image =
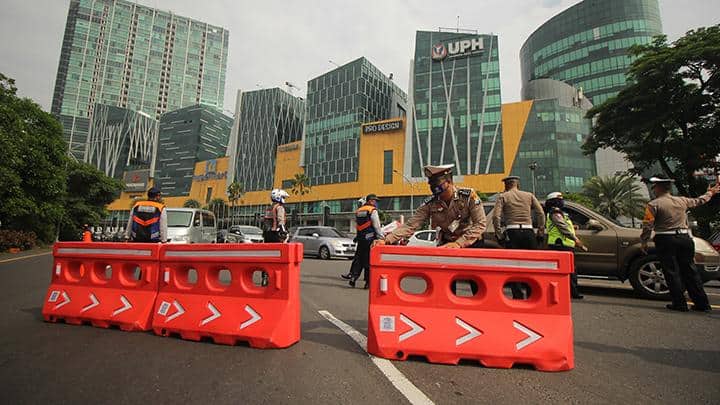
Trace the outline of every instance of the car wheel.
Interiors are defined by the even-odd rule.
[[[669,291],[667,286],[659,259],[656,255],[649,255],[636,259],[631,265],[629,279],[632,286],[636,293],[644,298],[666,300],[670,298]]]
[[[319,250],[319,258],[323,260],[327,260],[331,259],[330,251],[329,250],[326,246],[322,246]]]

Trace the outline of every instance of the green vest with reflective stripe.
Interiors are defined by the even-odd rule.
[[[548,213],[546,216],[546,224],[545,228],[548,236],[548,245],[556,245],[558,239],[560,240],[562,245],[568,247],[575,247],[575,242],[574,238],[570,238],[564,235],[560,230],[553,222],[551,218],[552,213]],[[574,236],[574,227],[572,221],[566,213],[563,213],[563,218],[570,228]]]

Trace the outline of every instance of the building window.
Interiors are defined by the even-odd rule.
[[[385,150],[384,153],[383,177],[383,184],[392,184],[393,170],[393,150]]]
[[[205,202],[207,204],[209,203],[212,197],[213,188],[208,186],[207,191]]]

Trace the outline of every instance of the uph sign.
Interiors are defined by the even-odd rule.
[[[431,58],[437,61],[441,61],[448,57],[450,58],[467,56],[482,52],[484,48],[482,36],[477,38],[475,38],[451,42],[446,44],[442,43],[437,43],[431,47]]]

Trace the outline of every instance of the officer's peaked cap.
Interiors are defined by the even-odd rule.
[[[426,165],[424,168],[424,173],[426,177],[431,178],[440,176],[445,175],[452,175],[453,169],[455,165],[453,164],[447,164],[445,165],[436,165],[438,166],[430,165]]]

